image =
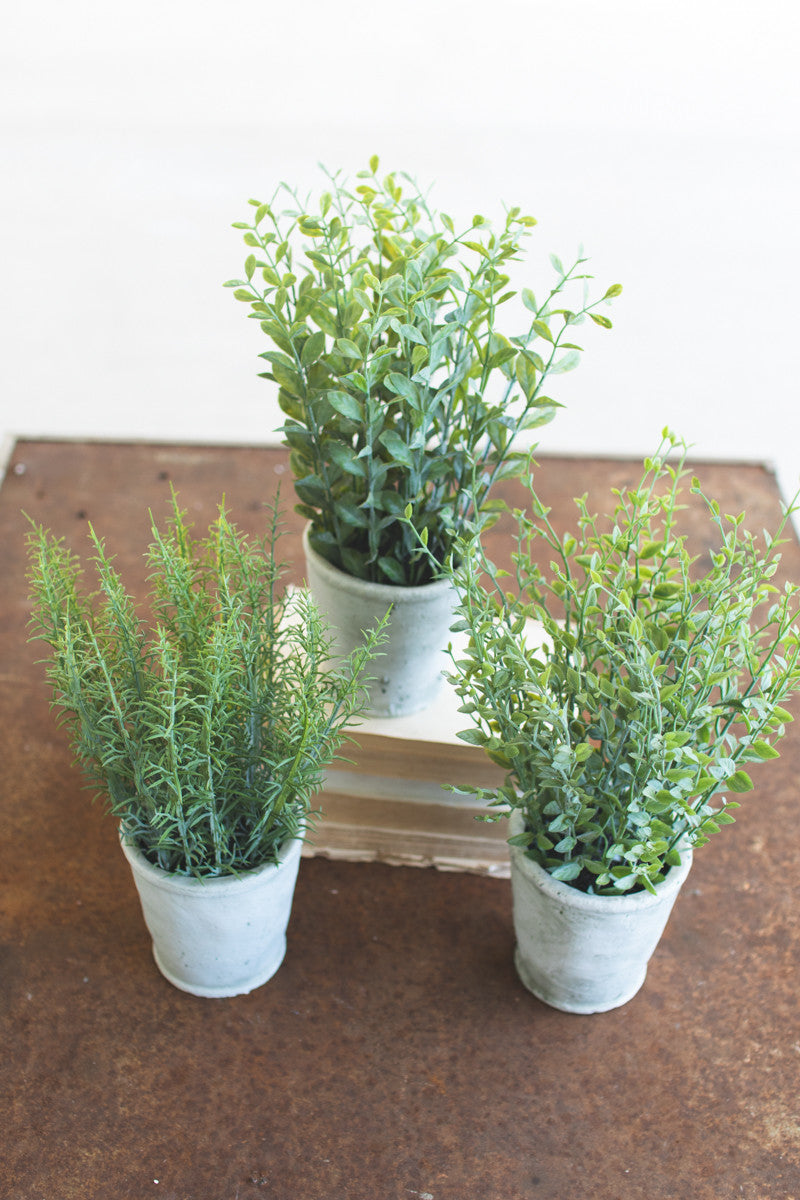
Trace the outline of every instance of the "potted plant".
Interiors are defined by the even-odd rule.
[[[498,793],[466,787],[511,818],[511,858],[517,969],[524,984],[545,1002],[567,1011],[594,1012],[622,1005],[637,991],[695,849],[732,820],[737,796],[753,788],[747,765],[773,759],[790,716],[782,705],[800,685],[798,586],[773,584],[787,516],[762,543],[743,529],[743,515],[724,516],[694,478],[690,490],[708,514],[714,548],[706,558],[692,558],[679,524],[687,448],[665,429],[663,442],[636,485],[617,490],[612,519],[599,520],[579,498],[577,531],[558,536],[529,476],[530,508],[517,512],[512,588],[486,558],[478,541],[460,544],[461,564],[454,576],[459,595],[458,624],[469,636],[468,648],[455,657],[453,680],[472,727],[459,736],[482,747],[508,774]]]
[[[195,540],[173,493],[171,516],[163,533],[151,519],[153,542],[149,549],[151,626],[148,630],[97,534],[89,529],[100,590],[88,596],[81,591],[81,563],[62,541],[32,522],[29,541],[33,636],[51,647],[46,663],[55,707],[68,730],[76,760],[105,795],[110,813],[118,820],[122,848],[131,866],[159,970],[177,987],[200,996],[244,994],[269,979],[281,964],[302,839],[310,819],[311,798],[364,698],[360,680],[380,632],[332,672],[328,638],[317,610],[306,594],[278,592],[283,569],[275,557],[279,515],[274,507],[267,536],[261,541],[248,538],[232,524],[223,506],[204,539]]]
[[[379,178],[377,157],[353,189],[341,173],[331,174],[316,207],[283,184],[267,204],[252,199],[253,221],[236,223],[249,247],[244,278],[227,281],[269,340],[264,377],[276,383],[300,513],[308,519],[306,544],[309,584],[337,634],[339,649],[352,647],[366,628],[393,606],[380,676],[371,693],[371,710],[391,716],[427,706],[438,687],[454,597],[441,569],[476,510],[485,509],[494,483],[521,468],[517,436],[551,420],[558,406],[544,391],[548,378],[576,367],[582,349],[569,338],[587,316],[603,328],[612,324],[598,309],[622,291],[616,284],[590,302],[583,256],[566,268],[553,256],[555,278],[538,299],[529,288],[522,288],[518,334],[502,333],[501,309],[516,295],[507,273],[536,220],[511,207],[497,231],[479,214],[458,231],[450,215],[434,211],[417,185],[405,174]],[[423,555],[402,515],[410,503],[416,530],[425,530],[430,554]],[[564,296],[573,290],[581,297],[568,307]]]

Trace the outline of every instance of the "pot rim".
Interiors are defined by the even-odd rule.
[[[120,826],[118,831],[121,848],[133,871],[147,878],[151,885],[172,892],[187,892],[196,891],[204,896],[223,895],[231,891],[240,890],[248,885],[255,886],[262,876],[277,872],[300,856],[304,840],[302,836],[293,838],[281,846],[278,862],[267,862],[234,875],[197,877],[171,873],[149,862],[141,851],[128,839]]]
[[[399,584],[381,583],[363,580],[335,566],[312,548],[308,536],[311,526],[310,522],[303,528],[302,539],[304,552],[308,560],[313,560],[316,570],[342,591],[361,594],[366,592],[379,598],[384,597],[387,603],[412,603],[430,599],[433,592],[445,592],[453,587],[449,578],[444,577],[430,581],[425,584],[408,586]]]
[[[676,895],[684,883],[692,864],[693,854],[691,846],[685,845],[681,847],[681,866],[671,867],[665,879],[656,886],[655,894],[644,890],[632,894],[612,895],[592,895],[571,887],[568,883],[555,879],[539,864],[528,857],[522,847],[511,845],[510,850],[512,867],[528,877],[530,882],[554,901],[581,911],[607,914],[638,911],[653,907]],[[509,819],[512,836],[524,831],[524,819],[520,810],[514,810]]]

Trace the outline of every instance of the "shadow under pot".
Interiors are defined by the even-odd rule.
[[[654,894],[646,891],[614,896],[590,895],[553,878],[547,871],[528,857],[522,847],[510,845],[514,927],[516,936],[515,967],[524,986],[546,1004],[566,1012],[587,1014],[606,1011],[627,1003],[643,986],[649,961],[661,937],[678,894],[692,866],[692,850],[688,846],[681,849],[681,866],[672,867]],[[524,833],[524,817],[515,811],[510,819],[511,836]]]
[[[237,875],[201,878],[167,873],[154,865],[121,835],[122,849],[132,871],[146,925],[151,936],[153,958],[162,975],[177,988],[197,996],[217,998],[246,994],[268,981],[280,967],[286,952],[286,934],[301,855],[302,838],[296,838],[282,846],[277,864],[269,863]]]
[[[371,667],[368,715],[386,717],[407,715],[427,708],[435,702],[444,683],[442,672],[446,664],[445,655],[457,597],[448,579],[440,579],[424,585],[407,587],[361,580],[332,565],[310,547],[307,527],[303,534],[307,582],[313,599],[330,628],[335,654],[346,656],[363,643],[364,632],[374,627],[391,609],[386,638]]]

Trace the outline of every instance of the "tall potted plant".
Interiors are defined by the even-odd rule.
[[[773,584],[786,519],[761,543],[743,529],[743,515],[724,516],[694,478],[690,491],[704,503],[716,544],[706,561],[692,558],[679,524],[686,447],[665,430],[664,440],[635,487],[618,490],[611,520],[590,515],[585,497],[577,501],[577,531],[558,536],[529,475],[530,507],[518,512],[512,590],[475,542],[459,546],[463,562],[454,577],[459,594],[459,624],[469,635],[468,648],[455,657],[454,684],[473,725],[459,736],[483,748],[508,774],[498,793],[467,787],[509,817],[517,970],[524,984],[547,1003],[572,1012],[600,1011],[624,1003],[638,990],[694,850],[733,818],[737,796],[753,788],[747,765],[773,759],[790,716],[782,705],[800,685],[798,586]],[[530,619],[540,623],[542,638],[532,637]],[[666,455],[678,448],[681,457],[673,464]]]
[[[374,712],[397,714],[425,706],[436,692],[453,598],[441,568],[476,510],[485,510],[493,484],[520,469],[519,435],[551,421],[558,405],[544,392],[548,378],[576,367],[582,349],[570,337],[587,316],[606,329],[612,323],[599,309],[622,291],[618,284],[589,301],[584,257],[566,268],[553,256],[554,280],[537,298],[528,287],[521,291],[527,320],[517,334],[504,334],[501,309],[516,295],[507,273],[536,220],[511,207],[497,231],[480,214],[458,231],[450,215],[434,211],[416,184],[406,175],[379,177],[376,157],[353,189],[340,173],[332,174],[316,206],[282,184],[267,204],[253,199],[253,221],[236,223],[249,247],[244,278],[227,281],[269,340],[264,377],[276,383],[300,513],[307,518],[306,550],[310,586],[337,633],[340,648],[350,648],[391,603],[390,635],[370,702]],[[401,516],[410,504],[415,528],[425,532],[430,553],[424,556]]]
[[[148,630],[97,534],[89,531],[100,591],[83,594],[80,562],[62,541],[34,524],[29,536],[33,636],[51,647],[46,663],[55,707],[68,730],[76,760],[105,796],[109,812],[118,820],[122,847],[133,873],[158,968],[172,984],[197,995],[224,996],[248,992],[271,977],[284,958],[288,919],[312,797],[341,742],[346,725],[364,703],[360,680],[380,632],[332,672],[326,630],[309,596],[278,591],[283,568],[276,560],[277,508],[264,541],[249,539],[232,524],[222,506],[206,537],[195,541],[174,495],[171,516],[163,533],[152,523],[153,542],[148,551],[153,623]]]

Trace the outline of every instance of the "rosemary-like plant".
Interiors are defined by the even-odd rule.
[[[544,391],[547,379],[576,367],[582,349],[568,338],[587,316],[603,328],[612,322],[596,309],[622,291],[616,284],[590,302],[583,256],[567,268],[553,255],[554,281],[537,299],[528,287],[521,294],[529,318],[520,333],[508,337],[501,330],[501,308],[516,294],[506,274],[536,220],[511,207],[497,232],[480,214],[458,232],[450,216],[432,210],[420,188],[405,174],[379,178],[376,156],[354,190],[340,173],[332,174],[316,208],[283,183],[269,202],[250,201],[256,210],[252,222],[236,222],[249,248],[244,278],[227,281],[236,299],[246,303],[273,347],[260,355],[269,362],[264,377],[276,382],[300,513],[310,521],[311,547],[337,567],[358,578],[397,585],[418,585],[435,578],[470,519],[485,505],[494,482],[523,468],[525,456],[514,443],[518,434],[550,422],[558,406]],[[422,553],[402,515],[410,503],[416,530],[427,530],[429,556]],[[563,294],[577,290],[577,301],[568,305]]]
[[[743,528],[744,514],[726,517],[693,479],[690,491],[704,501],[718,546],[705,564],[691,557],[678,525],[686,447],[665,429],[662,444],[635,487],[617,490],[612,522],[599,521],[579,498],[577,533],[558,537],[528,475],[530,511],[516,511],[515,588],[510,591],[477,542],[460,546],[463,561],[455,579],[460,598],[458,627],[470,636],[467,650],[454,654],[453,682],[473,725],[459,737],[482,748],[508,773],[499,793],[465,787],[505,812],[521,809],[526,832],[512,839],[555,877],[583,890],[611,894],[655,886],[680,859],[680,845],[699,846],[733,818],[734,796],[754,786],[744,765],[777,757],[776,745],[792,716],[781,706],[800,685],[800,644],[797,625],[799,587],[773,585],[787,514],[774,534],[765,533],[763,546]],[[535,551],[541,547],[551,561],[549,574],[537,567]],[[534,644],[530,618],[544,626],[544,643]],[[665,456],[678,448],[681,456],[674,466]]]
[[[153,540],[148,553],[154,626],[146,629],[101,540],[91,528],[92,559],[99,579],[99,592],[81,594],[81,564],[63,542],[35,524],[28,535],[33,635],[52,648],[46,663],[55,706],[68,730],[75,755],[90,780],[102,789],[123,833],[151,862],[171,873],[199,876],[235,874],[275,860],[282,845],[302,832],[325,767],[337,754],[347,725],[364,703],[360,679],[382,635],[374,630],[360,649],[335,669],[331,662],[327,633],[309,595],[279,590],[283,567],[275,558],[278,524],[277,504],[264,541],[251,540],[231,523],[223,506],[205,538],[194,541],[175,495],[165,533],[151,519]]]

